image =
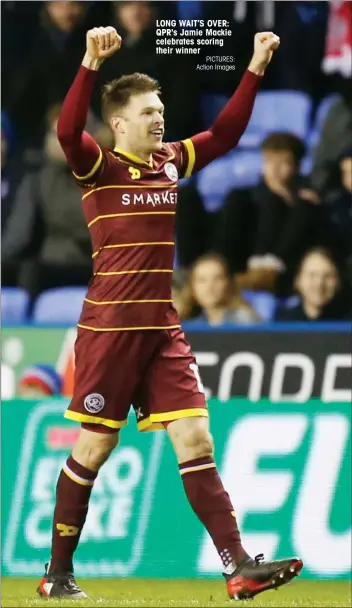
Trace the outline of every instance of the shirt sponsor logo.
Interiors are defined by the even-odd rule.
[[[177,192],[164,191],[166,192],[152,193],[148,193],[134,194],[126,193],[122,194],[122,204],[126,206],[131,205],[150,205],[153,207],[160,205],[177,205]]]

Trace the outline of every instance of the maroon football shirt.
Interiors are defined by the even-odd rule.
[[[97,73],[81,66],[63,104],[58,123],[58,138],[71,168],[81,188],[84,212],[92,238],[94,269],[78,327],[96,331],[179,328],[179,320],[171,298],[171,286],[174,252],[174,225],[177,197],[177,179],[191,175],[236,146],[249,121],[261,78],[247,69],[240,84],[210,129],[194,135],[189,139],[171,144],[163,144],[161,151],[153,153],[151,165],[139,158],[120,150],[102,150],[91,136],[84,130],[87,118],[91,96]]]
[[[159,329],[180,327],[179,320],[172,302],[171,288],[174,254],[174,226],[177,198],[177,180],[190,172],[192,160],[188,151],[190,143],[163,144],[161,151],[153,154],[152,166],[135,156],[116,149],[103,151],[100,158],[101,168],[92,186],[79,180],[82,189],[83,209],[93,244],[93,275],[84,304],[79,327],[99,330],[144,329]]]

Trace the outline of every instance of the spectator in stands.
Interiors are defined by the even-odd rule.
[[[62,378],[51,365],[38,364],[27,369],[21,374],[18,385],[17,392],[18,397],[26,399],[34,399],[54,396],[58,396],[61,394],[62,386]]]
[[[196,261],[191,271],[190,278],[190,286],[191,292],[195,305],[201,307],[201,314],[194,320],[205,322],[212,326],[216,326],[224,324],[251,324],[259,322],[259,318],[253,309],[243,300],[232,279],[230,271],[226,261],[216,254],[210,253],[203,256]]]
[[[339,186],[340,178],[337,164],[338,160],[348,147],[352,146],[352,82],[350,79],[345,82],[343,93],[332,105],[326,117],[322,130],[320,140],[313,154],[313,163],[311,179],[312,187],[318,191],[323,197],[332,190]]]
[[[340,257],[342,262],[351,258],[352,262],[352,147],[342,154],[339,161],[340,177],[340,185],[326,194],[324,201],[324,208],[327,218],[327,230],[331,245]]]
[[[276,320],[281,321],[314,321],[339,320],[343,319],[348,312],[349,306],[344,297],[341,297],[341,280],[338,268],[333,257],[329,251],[321,248],[316,248],[307,252],[302,259],[294,284],[296,290],[301,297],[301,302],[293,308],[285,308],[278,311]]]
[[[86,28],[84,22],[86,10],[86,3],[79,1],[55,1],[49,2],[43,2],[39,29],[33,40],[33,46],[28,57],[23,57],[20,71],[13,75],[10,92],[7,97],[7,107],[13,119],[26,146],[36,148],[42,145],[46,127],[45,117],[50,106],[57,103],[61,103],[74,78],[78,66],[82,59],[85,49],[85,34]]]
[[[232,271],[236,273],[240,288],[274,290],[278,289],[278,275],[290,277],[304,251],[314,244],[315,232],[321,214],[319,206],[319,197],[309,186],[309,180],[299,174],[300,163],[305,151],[303,141],[289,133],[272,133],[262,143],[263,165],[263,178],[261,183],[256,187],[245,190],[234,190],[230,192],[225,202],[222,212],[216,246],[217,250],[229,260]],[[245,264],[247,268],[243,271]]]
[[[33,297],[46,288],[68,285],[87,285],[91,275],[92,254],[89,233],[82,212],[80,191],[72,176],[64,155],[57,139],[56,128],[60,108],[56,106],[48,114],[48,129],[45,140],[46,161],[38,172],[25,175],[20,185],[3,240],[3,264],[13,264],[17,259],[19,271],[19,284],[29,292]],[[94,120],[90,119],[87,130],[93,132],[101,144],[101,125]],[[106,128],[103,132],[106,138]]]
[[[277,6],[274,30],[281,37],[280,49],[271,70],[276,88],[283,89],[304,91],[317,100],[327,94],[329,81],[322,71],[321,67],[324,55],[328,18],[329,2],[294,2],[274,2]]]
[[[36,40],[38,28],[38,16],[41,6],[41,2],[16,2],[6,1],[1,3],[1,79],[2,107],[8,107],[8,97],[15,74],[18,68],[23,65],[24,57],[27,57],[34,42]]]
[[[161,86],[163,101],[165,105],[165,118],[166,140],[188,137],[190,133],[197,129],[199,110],[198,98],[191,56],[167,55],[156,55],[155,20],[158,16],[158,3],[132,0],[113,2],[113,22],[122,37],[123,43],[119,52],[102,65],[97,77],[97,84],[93,93],[93,108],[97,116],[100,116],[100,91],[102,85],[125,74],[137,72],[145,73],[158,80]]]

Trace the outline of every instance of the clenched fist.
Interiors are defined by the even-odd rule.
[[[270,62],[274,51],[279,47],[280,42],[280,38],[272,32],[260,32],[255,35],[254,44],[254,57],[260,62],[267,64]]]
[[[98,28],[94,28],[88,31],[86,36],[87,52],[90,58],[102,60],[111,56],[120,48],[122,40],[114,27],[99,27]]]

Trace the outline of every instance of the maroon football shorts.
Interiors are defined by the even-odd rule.
[[[87,423],[118,430],[127,424],[128,413],[132,404],[134,408],[139,430],[146,431],[164,428],[163,423],[186,417],[199,416],[208,416],[206,401],[196,361],[181,329],[101,332],[78,328],[78,334],[75,346],[75,377],[73,398],[64,417],[83,423],[85,428]]]

